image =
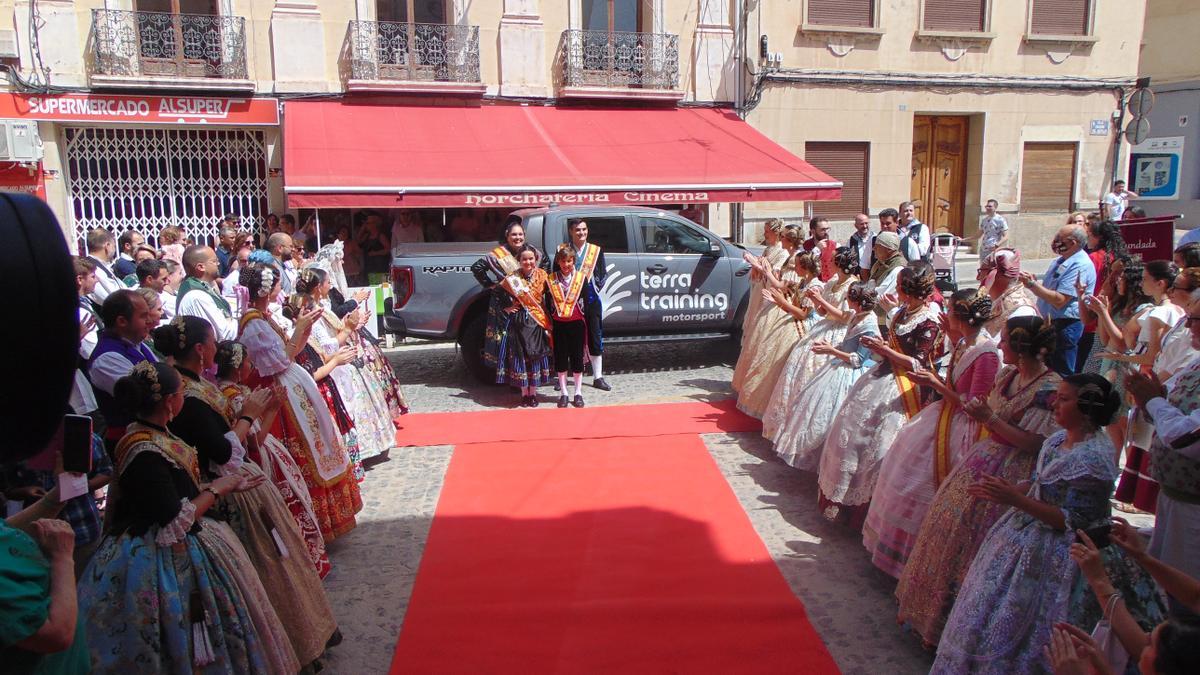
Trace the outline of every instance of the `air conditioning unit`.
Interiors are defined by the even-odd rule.
[[[17,38],[17,34],[15,30],[8,28],[0,28],[0,58],[14,59],[19,57]]]
[[[35,162],[40,160],[43,155],[42,143],[39,135],[37,121],[19,120],[0,120],[0,162]]]

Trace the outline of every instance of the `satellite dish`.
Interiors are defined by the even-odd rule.
[[[1135,90],[1129,97],[1127,105],[1130,112],[1134,117],[1143,117],[1148,114],[1153,107],[1155,99],[1155,95],[1150,89],[1144,88],[1140,88]]]
[[[1143,117],[1135,117],[1125,129],[1125,138],[1129,141],[1131,145],[1137,145],[1145,141],[1150,132],[1150,125],[1149,120]]]

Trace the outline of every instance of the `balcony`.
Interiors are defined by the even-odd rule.
[[[557,83],[560,96],[580,98],[641,99],[678,101],[684,97],[684,92],[678,89],[679,71],[678,36],[672,34],[616,32],[572,29],[563,32],[558,51]]]
[[[348,91],[392,91],[422,93],[483,95],[487,88],[480,80],[479,26],[368,21],[351,21],[348,34],[349,68]]]
[[[93,87],[140,87],[144,88],[254,91],[254,83],[248,79],[244,18],[236,16],[202,15],[94,9],[92,24],[93,54],[90,80]]]

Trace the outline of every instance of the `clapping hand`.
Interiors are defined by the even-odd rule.
[[[1086,308],[1096,313],[1108,314],[1110,310],[1110,304],[1108,298],[1102,295],[1084,294],[1082,297],[1082,301]]]
[[[967,488],[968,494],[974,497],[1001,504],[1011,506],[1022,496],[1016,485],[996,476],[984,475],[978,481]]]
[[[295,321],[295,329],[303,334],[308,332],[316,321],[322,316],[323,310],[319,305],[311,310],[301,313]]]
[[[820,355],[828,355],[833,353],[834,349],[830,343],[824,340],[818,340],[811,346],[813,353]]]
[[[860,339],[860,343],[876,353],[881,353],[885,343],[880,338],[873,336],[864,336]]]
[[[1077,541],[1071,544],[1069,554],[1089,582],[1094,583],[1104,581],[1108,579],[1099,550],[1091,538],[1081,529],[1076,529]]]
[[[1037,280],[1033,273],[1025,271],[1019,272],[1018,278],[1022,284],[1028,287],[1032,286]]]
[[[359,303],[365,302],[371,295],[371,291],[368,289],[361,289],[354,294],[353,299]]]
[[[242,408],[242,415],[253,419],[257,419],[272,405],[273,399],[273,395],[270,389],[264,388],[260,388],[255,390],[245,398]]]
[[[893,292],[889,292],[879,296],[878,300],[878,304],[885,312],[889,312],[900,304],[899,299],[897,294]]]
[[[914,370],[908,372],[908,377],[919,385],[930,386],[934,386],[942,382],[940,379],[933,371],[927,370]]]
[[[1126,391],[1131,395],[1137,406],[1143,407],[1152,399],[1166,396],[1167,392],[1165,387],[1154,373],[1147,374],[1133,373],[1125,378]]]
[[[79,331],[80,339],[82,339],[89,333],[96,328],[97,323],[95,317],[89,314],[82,319],[79,323]]]
[[[1129,522],[1122,518],[1114,518],[1109,537],[1111,542],[1115,544],[1128,553],[1133,559],[1137,560],[1146,554],[1146,541]]]
[[[994,412],[983,398],[978,397],[970,400],[964,403],[963,408],[964,412],[973,419],[979,422],[985,422],[991,418]]]
[[[1081,629],[1061,621],[1052,628],[1050,643],[1044,647],[1044,652],[1052,667],[1055,675],[1111,675],[1111,670],[1107,661],[1090,635]]]

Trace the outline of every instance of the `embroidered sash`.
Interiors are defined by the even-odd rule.
[[[197,487],[201,484],[197,451],[193,448],[174,436],[138,423],[129,425],[127,434],[118,442],[114,455],[119,473],[123,473],[139,452],[131,452],[140,444],[150,444],[154,449],[146,448],[142,451],[155,451],[175,465],[187,472]]]
[[[576,252],[576,270],[584,275],[585,280],[590,280],[593,276],[594,270],[597,263],[600,251],[600,247],[586,242],[583,247]]]
[[[495,248],[491,253],[496,262],[499,271],[502,275],[507,276],[516,272],[519,266],[516,260],[507,247],[502,245]]]
[[[550,281],[550,292],[553,300],[556,318],[566,319],[570,317],[579,299],[586,278],[577,269],[568,282],[568,286],[565,295],[560,282],[556,279]]]
[[[907,373],[893,367],[893,374],[898,385],[899,393],[906,415],[910,419],[916,415],[922,408],[919,387],[908,377]],[[904,353],[894,330],[889,335],[889,346],[898,352]]]
[[[552,329],[551,322],[541,301],[543,294],[539,291],[544,288],[547,280],[544,270],[536,269],[531,280],[522,279],[519,275],[509,275],[501,282],[501,286],[528,311],[538,325],[544,329],[549,334]]]

